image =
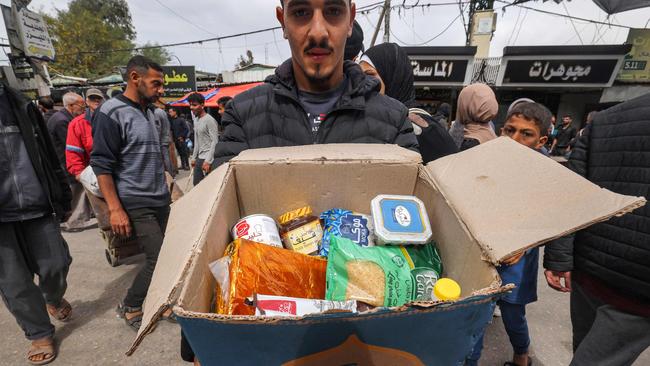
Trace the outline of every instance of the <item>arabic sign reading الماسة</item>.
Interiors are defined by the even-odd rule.
[[[612,77],[613,73],[617,71],[617,66],[618,60],[614,59],[561,59],[557,60],[509,60],[507,63],[502,85],[532,84],[565,86],[591,84],[596,85],[605,85],[609,83]]]
[[[163,66],[164,92],[166,97],[181,97],[188,93],[196,90],[196,75],[194,66]]]
[[[24,49],[25,56],[32,57],[48,61],[54,61],[55,51],[48,32],[46,24],[42,16],[25,8],[18,10],[17,22]]]
[[[415,82],[444,83],[458,83],[462,84],[465,80],[469,60],[428,60],[411,58],[411,64],[413,68]]]

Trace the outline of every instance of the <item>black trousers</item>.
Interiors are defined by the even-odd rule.
[[[139,245],[145,254],[146,260],[144,265],[136,276],[123,301],[124,305],[131,307],[141,307],[146,297],[159,254],[162,245],[170,211],[170,206],[164,206],[156,208],[143,208],[128,210],[128,214],[132,225],[133,233],[137,239]]]
[[[46,308],[46,304],[59,306],[67,288],[67,274],[72,260],[67,244],[61,235],[58,221],[53,216],[49,215],[44,217],[25,221],[8,223],[0,223],[0,293],[4,302],[24,332],[27,339],[34,340],[54,335],[54,327],[51,323]],[[34,281],[34,274],[39,277],[38,286]]]
[[[176,148],[181,160],[181,165],[184,169],[189,167],[189,153],[185,141],[182,141],[176,140],[175,143]]]

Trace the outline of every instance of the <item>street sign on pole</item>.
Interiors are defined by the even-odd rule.
[[[55,56],[55,51],[48,32],[46,23],[41,15],[26,8],[22,8],[17,11],[16,18],[25,56],[39,59],[45,61],[53,61]]]

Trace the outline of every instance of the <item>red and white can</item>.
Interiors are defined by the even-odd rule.
[[[232,229],[233,240],[240,239],[240,238],[281,248],[283,248],[283,246],[275,220],[268,215],[258,214],[254,214],[243,218],[236,223]]]

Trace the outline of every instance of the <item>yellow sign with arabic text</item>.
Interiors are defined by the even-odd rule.
[[[617,80],[623,82],[646,83],[650,83],[650,29],[630,29],[628,36],[627,43],[632,45],[631,51],[626,55]]]

